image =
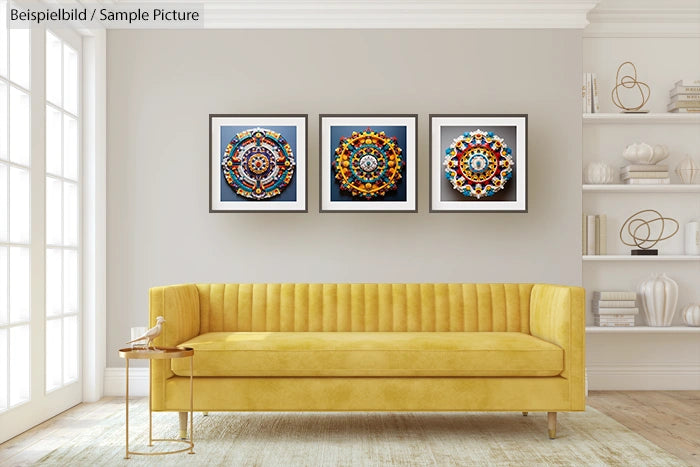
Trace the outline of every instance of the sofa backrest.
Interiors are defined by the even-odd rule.
[[[504,331],[529,333],[529,312],[532,284],[298,284],[198,284],[200,307],[200,332],[237,331],[414,331]]]

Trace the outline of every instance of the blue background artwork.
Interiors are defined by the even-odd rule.
[[[220,162],[218,167],[221,186],[221,201],[263,202],[268,201],[288,201],[293,202],[297,200],[296,191],[298,163],[300,155],[297,152],[297,143],[296,139],[297,131],[297,126],[273,126],[261,125],[260,127],[279,133],[284,137],[291,146],[295,161],[297,165],[292,179],[288,186],[284,189],[280,195],[263,200],[256,200],[247,198],[236,194],[232,187],[227,182],[220,164],[223,159],[227,145],[236,134],[257,127],[255,126],[222,126],[220,130],[220,145],[219,160]]]
[[[391,192],[382,197],[370,200],[356,196],[354,197],[348,192],[341,191],[339,183],[335,179],[335,172],[333,165],[335,158],[335,151],[342,136],[349,137],[353,131],[361,132],[366,130],[368,125],[358,125],[354,126],[331,126],[330,143],[330,156],[331,160],[330,169],[331,191],[331,201],[342,201],[363,202],[370,203],[378,201],[407,201],[406,188],[406,164],[402,170],[402,178],[397,184],[397,190]],[[407,163],[406,135],[407,133],[406,126],[373,126],[369,126],[374,131],[379,132],[384,131],[388,137],[396,136],[398,145],[402,150],[402,157],[405,164]]]

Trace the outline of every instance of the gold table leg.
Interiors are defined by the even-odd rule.
[[[190,358],[190,444],[191,442],[189,454],[194,454],[193,448],[194,444],[193,435],[193,380],[193,354]]]
[[[125,393],[126,421],[126,448],[125,459],[130,459],[129,454],[129,360],[130,359],[126,358],[126,389]]]

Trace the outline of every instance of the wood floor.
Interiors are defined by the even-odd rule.
[[[663,449],[675,455],[693,466],[700,466],[700,391],[590,391],[587,401],[588,405],[597,409],[644,437]]]
[[[675,455],[692,466],[700,466],[700,391],[591,391],[586,403],[611,417],[665,450]],[[123,411],[123,398],[107,397],[96,403],[79,405],[0,445],[0,466],[20,466],[31,465],[40,459],[53,449],[52,444],[56,439],[66,438],[66,433],[77,425],[84,426],[97,416],[107,416]]]

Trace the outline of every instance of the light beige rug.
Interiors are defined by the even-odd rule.
[[[43,447],[52,450],[35,465],[83,466],[152,465],[299,466],[468,466],[472,465],[581,466],[609,465],[616,466],[681,466],[686,464],[612,419],[589,407],[584,413],[559,414],[558,440],[548,440],[546,432],[546,415],[538,412],[525,417],[518,413],[213,413],[206,417],[199,413],[195,414],[195,454],[148,457],[135,456],[130,460],[124,460],[124,416],[122,411],[105,414],[99,412],[94,415],[103,419],[85,420],[60,439],[45,442]],[[139,399],[131,405],[131,448],[144,450],[148,432],[146,399]],[[173,437],[177,431],[177,414],[154,414],[154,437]]]

